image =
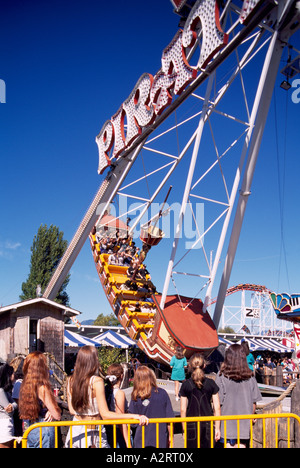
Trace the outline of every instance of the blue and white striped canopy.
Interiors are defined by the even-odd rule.
[[[223,344],[227,347],[226,348],[232,345],[233,343],[234,345],[234,343],[220,336],[218,337],[219,341],[219,345]]]
[[[250,351],[271,351],[280,353],[289,352],[293,351],[293,349],[287,347],[280,342],[276,340],[268,338],[249,338],[246,336],[242,340],[238,341],[238,345],[245,341],[248,343]],[[226,348],[234,343],[219,336],[219,344],[225,344]]]
[[[74,347],[93,346],[97,347],[101,347],[101,343],[92,339],[87,338],[77,333],[72,332],[67,330],[65,330],[64,335],[64,340],[65,346]]]
[[[110,346],[118,348],[127,348],[132,346],[136,346],[136,345],[135,341],[134,341],[127,336],[119,334],[111,330],[109,330],[95,337],[94,340],[101,344],[102,345],[106,346]]]
[[[245,341],[249,344],[250,351],[269,351],[281,353],[287,352],[291,352],[291,350],[289,349],[281,343],[276,341],[276,340],[271,339],[257,338],[251,338],[245,337]],[[238,343],[241,343],[242,339],[241,341]]]

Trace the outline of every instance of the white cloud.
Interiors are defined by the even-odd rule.
[[[21,243],[17,242],[14,243],[9,241],[6,241],[5,244],[5,248],[8,250],[15,250],[19,248],[20,246],[21,248]]]
[[[4,242],[0,241],[0,258],[12,259],[12,254],[21,247],[21,243],[19,242],[13,242],[8,240]]]

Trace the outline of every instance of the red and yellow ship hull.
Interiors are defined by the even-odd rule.
[[[108,264],[108,254],[101,254],[99,245],[96,240],[95,236],[91,234],[90,241],[96,268],[104,291],[114,313],[130,337],[135,340],[139,348],[147,354],[150,358],[162,363],[169,363],[177,347],[180,346],[185,349],[185,354],[187,358],[196,352],[200,352],[209,355],[218,345],[218,335],[212,320],[208,313],[203,313],[203,304],[201,300],[182,297],[180,302],[177,296],[168,296],[163,311],[160,307],[161,294],[149,295],[144,292],[123,290],[122,286],[127,280],[127,267]],[[137,282],[138,286],[142,287],[143,283]],[[139,306],[137,311],[137,302]]]

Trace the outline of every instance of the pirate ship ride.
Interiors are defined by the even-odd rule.
[[[208,313],[203,313],[203,302],[199,299],[184,297],[179,300],[177,295],[167,296],[164,308],[161,308],[161,294],[157,293],[148,272],[144,273],[144,261],[149,250],[158,245],[165,235],[155,224],[148,224],[142,228],[140,237],[143,247],[137,257],[131,240],[127,236],[128,227],[120,221],[106,214],[97,224],[99,230],[90,234],[90,242],[96,267],[103,289],[111,307],[119,321],[130,337],[136,341],[139,348],[151,358],[159,362],[168,363],[178,346],[184,348],[187,357],[197,351],[209,355],[218,345],[218,335],[212,320]],[[124,266],[124,257],[131,260]]]

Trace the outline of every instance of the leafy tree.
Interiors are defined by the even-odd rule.
[[[124,363],[126,362],[126,349],[114,348],[104,346],[99,348],[98,349],[98,355],[99,361],[105,373],[106,373],[108,368],[111,364]],[[132,351],[130,349],[129,351],[129,360]]]
[[[41,288],[41,293],[43,293],[51,278],[67,247],[67,241],[63,239],[63,232],[60,232],[56,226],[52,225],[48,228],[47,225],[41,225],[38,230],[37,234],[34,238],[31,250],[30,272],[26,282],[22,283],[22,294],[20,296],[21,301],[37,297],[37,288],[39,284]],[[70,280],[69,274],[56,298],[57,302],[65,305],[69,305],[69,296],[65,290]]]
[[[120,323],[113,313],[112,313],[108,315],[103,315],[102,313],[98,315],[98,316],[94,322],[93,325],[102,326],[120,326]]]
[[[226,333],[230,334],[228,333],[234,334],[235,332],[235,330],[229,326],[224,327],[226,328],[219,328],[218,331],[220,333]]]

